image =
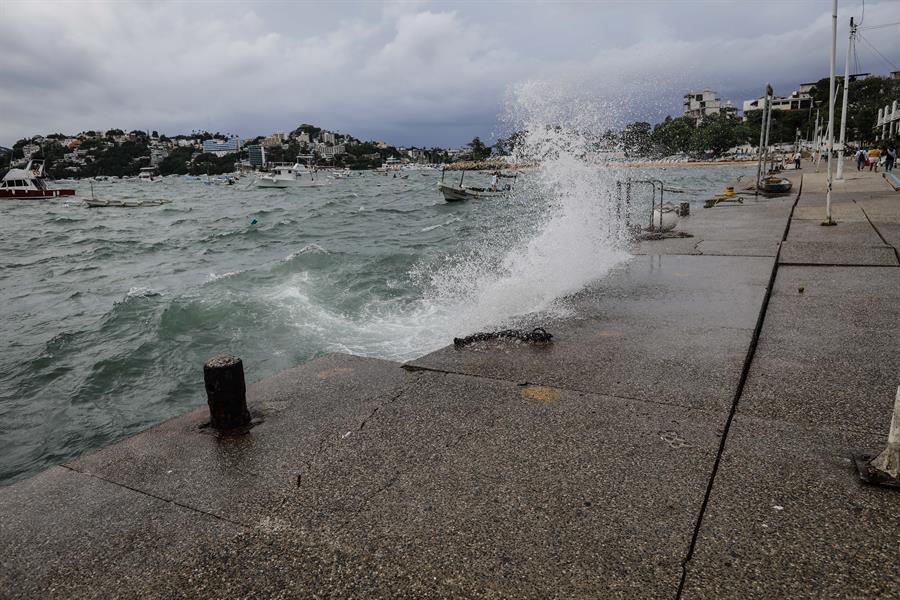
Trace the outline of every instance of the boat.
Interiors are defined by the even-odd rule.
[[[772,194],[770,195],[790,193],[792,186],[791,181],[787,178],[772,176],[770,176],[763,179],[760,186],[760,191],[765,194]]]
[[[0,199],[48,199],[63,196],[72,196],[76,193],[74,189],[54,189],[47,186],[44,173],[44,161],[40,159],[31,159],[24,168],[11,168],[0,182]]]
[[[502,187],[491,187],[487,188],[463,185],[465,171],[461,171],[460,179],[458,184],[449,184],[444,182],[444,174],[442,174],[442,178],[438,185],[438,189],[443,195],[446,202],[453,202],[478,199],[489,199],[502,197],[508,195],[512,189],[512,185],[508,184]],[[517,175],[508,175],[498,173],[496,176],[515,179]]]
[[[298,160],[304,156],[300,155],[296,163],[277,163],[272,165],[269,172],[256,176],[256,186],[262,188],[314,187],[318,187],[326,184],[326,179],[318,177],[317,170],[313,167],[301,164]]]
[[[171,203],[171,200],[166,199],[152,200],[102,200],[93,198],[84,200],[83,205],[88,208],[105,208],[109,207],[122,208],[135,208],[159,206]]]
[[[140,182],[150,182],[162,180],[158,170],[154,165],[149,167],[144,167],[140,169],[139,178]]]
[[[493,191],[485,188],[464,186],[441,183],[438,186],[446,202],[464,201],[474,199],[487,199],[500,197],[504,196],[508,193],[509,189]]]

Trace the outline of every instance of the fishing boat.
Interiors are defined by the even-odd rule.
[[[788,193],[791,191],[792,185],[791,181],[787,178],[772,176],[770,176],[763,179],[760,185],[760,191],[765,194],[775,195]]]
[[[295,163],[277,163],[270,166],[270,171],[256,177],[256,186],[262,188],[316,187],[325,185],[327,180],[318,176],[317,168],[301,164],[299,159],[304,157],[300,155]]]
[[[0,199],[48,199],[63,196],[72,196],[76,193],[74,189],[54,189],[47,186],[44,173],[44,161],[39,159],[31,159],[24,169],[16,168],[10,169],[0,182]]]
[[[465,171],[461,171],[460,181],[457,185],[449,184],[444,182],[444,172],[438,185],[438,189],[443,195],[446,202],[455,202],[469,200],[498,198],[508,195],[512,189],[511,183],[501,187],[494,185],[488,188],[463,185]],[[497,177],[502,177],[515,179],[518,174],[512,175],[496,173]]]
[[[462,201],[476,199],[487,199],[500,197],[504,196],[508,193],[509,189],[494,191],[484,188],[439,183],[439,189],[447,202]]]

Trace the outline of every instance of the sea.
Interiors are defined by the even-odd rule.
[[[460,173],[409,169],[397,177],[366,171],[330,180],[321,188],[260,189],[246,176],[227,186],[172,175],[154,183],[129,180],[55,182],[55,187],[75,187],[78,196],[44,201],[0,201],[0,485],[6,485],[204,404],[202,365],[210,357],[227,351],[243,358],[248,384],[332,351],[404,362],[452,343],[453,337],[520,324],[536,313],[567,314],[566,297],[629,260],[620,225],[609,222],[616,180],[655,177],[687,192],[667,199],[693,202],[692,212],[736,176],[754,172],[752,165],[611,170],[552,156],[538,169],[523,172],[507,198],[447,204],[436,187],[442,176],[456,181]],[[90,198],[171,200],[167,205],[139,208],[85,208],[80,200]],[[465,183],[488,185],[489,173],[467,172]]]

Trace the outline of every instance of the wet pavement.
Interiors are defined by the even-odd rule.
[[[573,317],[543,324],[555,337],[549,346],[484,341],[461,349],[448,347],[406,364],[334,354],[326,356],[249,387],[247,399],[256,423],[245,436],[220,436],[204,426],[208,412],[201,408],[99,451],[0,490],[0,598],[414,596],[666,598],[679,597],[887,597],[900,591],[897,532],[900,527],[900,492],[860,484],[849,455],[883,447],[900,366],[900,273],[896,246],[900,231],[900,196],[875,174],[852,174],[834,189],[835,227],[824,227],[824,176],[806,171],[801,194],[699,210],[678,225],[695,237],[642,242],[628,264],[572,298]]]

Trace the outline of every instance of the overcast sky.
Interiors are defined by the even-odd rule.
[[[667,114],[681,114],[681,97],[688,89],[710,87],[740,107],[743,100],[759,95],[768,80],[779,94],[788,94],[801,83],[829,75],[830,0],[517,2],[124,2],[0,1],[0,146],[34,134],[113,128],[155,130],[169,134],[205,129],[249,136],[289,130],[304,122],[370,139],[381,139],[395,144],[459,146],[477,135],[490,139],[504,130],[499,120],[517,83],[530,80],[548,81],[590,98],[610,98],[617,120],[640,118],[656,122]],[[900,63],[900,26],[862,31],[883,58],[864,42],[857,44],[861,70],[885,75]],[[900,22],[900,0],[866,1],[863,27]],[[840,0],[838,72],[842,72],[849,17],[862,15],[862,0]]]

